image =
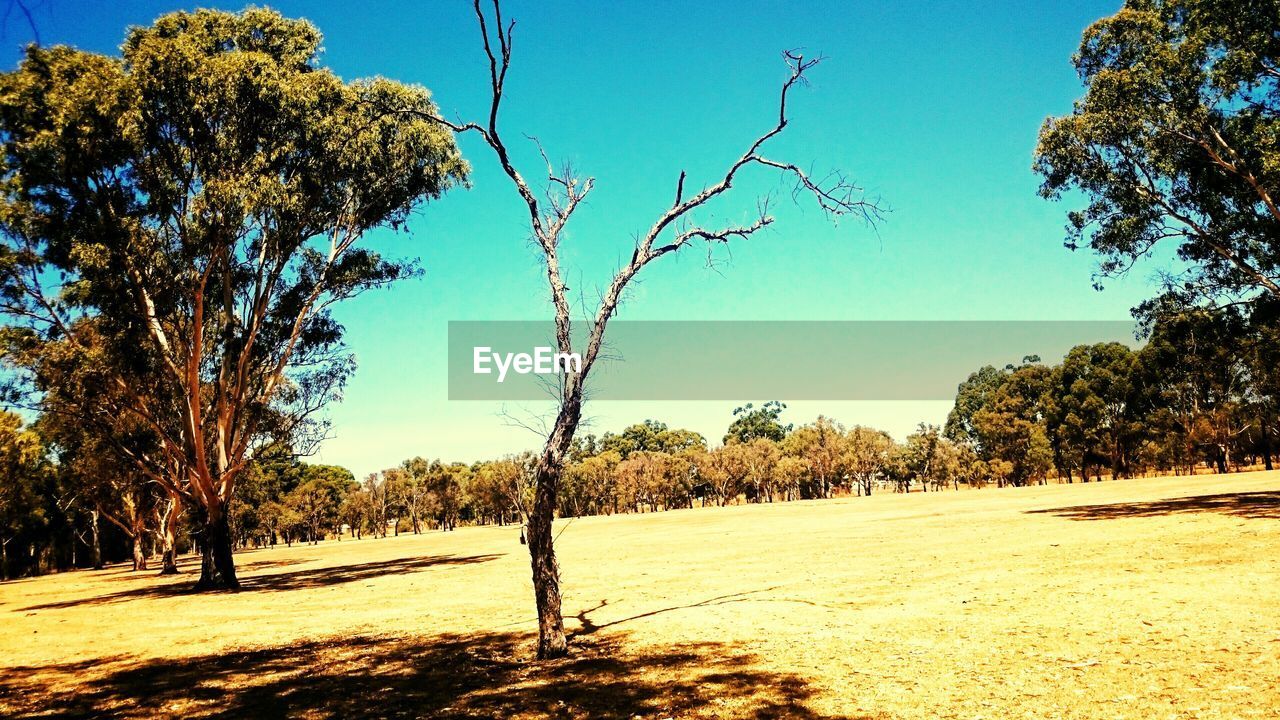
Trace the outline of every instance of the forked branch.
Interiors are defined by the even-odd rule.
[[[581,393],[581,382],[598,356],[607,323],[614,314],[627,285],[644,266],[661,256],[678,251],[694,239],[714,244],[742,240],[772,224],[776,219],[768,213],[768,198],[759,201],[759,216],[749,224],[708,227],[690,221],[694,211],[731,189],[740,172],[751,166],[765,167],[795,181],[791,199],[799,203],[806,195],[831,219],[851,214],[872,225],[881,219],[881,207],[865,198],[862,189],[839,171],[818,179],[795,163],[776,160],[762,154],[765,146],[789,126],[788,103],[792,88],[807,83],[806,73],[822,61],[822,57],[807,57],[797,50],[782,53],[790,73],[780,88],[776,123],[754,139],[717,181],[686,198],[686,173],[682,171],[677,181],[674,201],[637,241],[630,260],[618,270],[600,300],[582,356],[581,372],[564,375],[565,393]],[[542,144],[534,137],[525,135],[534,143],[547,168],[545,206],[513,164],[499,129],[499,113],[510,64],[514,21],[503,22],[499,0],[492,0],[492,20],[479,0],[473,2],[489,67],[490,103],[487,124],[448,121],[436,114],[428,118],[456,132],[476,132],[494,152],[504,171],[527,206],[532,234],[544,253],[548,280],[556,315],[557,337],[561,352],[571,352],[570,314],[557,253],[561,235],[571,217],[594,187],[594,178],[581,178],[569,166],[556,172]],[[665,234],[670,240],[658,242]]]

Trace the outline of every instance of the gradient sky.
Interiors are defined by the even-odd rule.
[[[786,185],[760,173],[699,217],[705,222],[749,221],[757,191],[780,191],[775,229],[734,246],[713,271],[700,247],[648,267],[618,316],[628,319],[1127,319],[1128,309],[1153,292],[1154,260],[1098,293],[1090,287],[1095,258],[1062,248],[1066,206],[1039,199],[1030,165],[1038,128],[1047,115],[1065,113],[1082,89],[1068,61],[1088,23],[1118,9],[1111,2],[841,3],[767,2],[506,3],[505,14],[518,20],[502,127],[527,177],[540,174],[540,160],[522,133],[538,136],[553,158],[571,161],[598,185],[565,239],[566,282],[589,303],[632,248],[632,241],[670,201],[681,169],[691,189],[712,181],[775,118],[777,89],[787,73],[779,52],[791,47],[827,57],[790,105],[793,123],[768,153],[815,169],[844,168],[892,210],[875,231],[851,221],[834,226],[812,207],[790,205]],[[332,409],[333,435],[317,458],[364,475],[415,455],[467,461],[532,447],[539,441],[502,415],[538,415],[546,407],[446,401],[445,346],[447,320],[544,319],[551,315],[538,254],[528,243],[527,217],[486,147],[471,136],[460,141],[474,168],[473,186],[423,208],[405,234],[376,233],[369,242],[389,253],[421,257],[426,276],[349,302],[337,311],[361,365],[341,404]],[[378,75],[428,86],[445,114],[478,119],[487,108],[487,69],[469,2],[271,2],[286,15],[309,17],[325,34],[323,62],[346,79]],[[41,0],[33,11],[42,41],[115,53],[127,25],[148,23],[163,12],[194,6],[175,2],[76,2]],[[587,406],[594,433],[651,418],[697,430],[717,441],[735,403],[602,402]],[[792,403],[787,419],[805,423],[821,412],[844,422],[877,425],[900,437],[921,420],[941,422],[948,403]],[[31,33],[20,17],[10,16],[0,36],[11,68]],[[202,3],[237,10],[240,3]],[[991,357],[996,365],[1019,358]]]

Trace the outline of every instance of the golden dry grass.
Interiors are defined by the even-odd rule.
[[[484,528],[249,552],[238,556],[246,588],[235,594],[189,595],[190,575],[162,578],[117,567],[0,584],[0,715],[74,716],[401,717],[1196,718],[1277,717],[1280,688],[1280,472],[1015,489],[950,492],[674,512],[558,522],[567,624],[574,635],[572,657],[548,664],[530,661],[532,619],[527,559],[514,528]]]

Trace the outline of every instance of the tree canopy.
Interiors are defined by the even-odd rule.
[[[58,346],[90,347],[83,332],[91,319],[97,352],[78,354],[105,387],[123,403],[97,411],[133,414],[158,437],[163,451],[137,460],[155,480],[187,487],[210,522],[210,546],[226,550],[208,558],[205,581],[235,585],[225,529],[226,510],[255,447],[279,439],[302,444],[320,438],[316,412],[339,393],[354,365],[329,310],[332,304],[414,273],[413,262],[389,259],[358,243],[375,226],[400,227],[414,206],[465,180],[467,169],[448,130],[405,110],[431,115],[435,110],[426,90],[382,79],[344,82],[318,63],[321,35],[313,25],[262,8],[236,13],[207,10],[172,13],[128,33],[119,58],[58,46],[31,46],[18,70],[0,75],[0,231],[0,301],[14,325],[7,334],[7,358],[39,378],[55,349],[62,359],[73,354]]]
[[[1067,247],[1087,246],[1102,256],[1102,275],[1121,273],[1160,244],[1174,243],[1188,270],[1184,276],[1167,278],[1170,285],[1212,299],[1280,292],[1280,160],[1280,3],[1242,0],[1127,0],[1120,11],[1089,26],[1073,62],[1087,90],[1069,115],[1047,119],[1041,132],[1034,167],[1044,180],[1040,193],[1049,198],[1071,198],[1069,191],[1082,190],[1088,205],[1069,214]]]

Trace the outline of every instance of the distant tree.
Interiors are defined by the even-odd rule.
[[[648,451],[641,450],[632,453],[617,465],[618,489],[624,503],[641,512],[646,505],[650,511],[690,506],[693,487],[689,481],[688,460],[681,456],[659,451]]]
[[[304,465],[297,457],[292,449],[285,443],[274,443],[258,449],[238,485],[236,499],[231,508],[231,531],[242,546],[252,542],[256,544],[269,544],[278,529],[269,527],[263,509],[269,502],[283,502],[284,498],[303,482]]]
[[[966,471],[970,462],[969,455],[970,451],[966,446],[953,442],[941,436],[936,450],[936,454],[930,476],[930,483],[937,490],[945,489],[949,485],[958,491],[960,482],[966,481],[967,477]]]
[[[1273,470],[1273,457],[1276,451],[1277,435],[1280,424],[1280,303],[1256,303],[1249,318],[1248,342],[1244,354],[1251,382],[1248,398],[1256,418],[1255,445],[1258,453],[1263,457],[1265,470]]]
[[[726,445],[733,440],[744,443],[760,438],[781,442],[792,429],[792,424],[782,425],[779,420],[781,413],[786,409],[786,405],[778,401],[769,401],[756,409],[752,403],[733,409],[734,418],[723,440]]]
[[[983,403],[972,416],[972,431],[978,456],[987,462],[989,468],[1000,469],[992,474],[998,485],[1010,484],[1020,486],[1043,480],[1053,465],[1053,451],[1046,428],[1044,412],[1044,397],[1051,389],[1050,381],[1055,377],[1052,369],[1037,362],[1029,362],[1007,372],[1001,384],[983,398]]]
[[[718,505],[724,506],[737,499],[750,472],[750,449],[740,444],[730,444],[711,450],[704,456],[700,474],[710,494],[714,496]]]
[[[305,481],[285,497],[285,507],[294,512],[305,529],[307,537],[313,545],[324,539],[327,530],[338,526],[338,517],[343,497],[352,489],[354,482],[341,474],[321,470],[309,473]]]
[[[520,542],[527,542],[525,530],[534,493],[532,469],[535,458],[531,453],[518,454],[480,464],[473,475],[472,484],[477,494],[482,497],[491,515],[496,516],[499,523],[504,523],[507,518],[516,519],[521,523]]]
[[[957,452],[954,444],[943,435],[940,426],[920,422],[915,433],[910,434],[900,449],[897,458],[901,468],[899,476],[905,480],[908,486],[901,489],[907,490],[912,480],[919,482],[922,490],[945,488],[959,473]]]
[[[791,455],[782,454],[775,467],[775,483],[782,492],[784,500],[798,500],[801,496],[801,487],[806,480],[811,477],[811,469],[808,463],[804,458]]]
[[[402,466],[384,470],[381,475],[382,493],[384,497],[388,524],[392,526],[394,535],[399,536],[402,518],[411,513],[414,494],[418,491],[416,487],[418,481]],[[422,479],[423,484],[427,482],[425,474]]]
[[[402,463],[401,469],[407,474],[403,486],[399,489],[400,495],[398,501],[409,513],[412,528],[415,535],[421,531],[421,522],[430,512],[429,476],[432,470],[432,463],[421,457],[415,457]]]
[[[990,480],[987,464],[979,458],[973,450],[971,445],[963,443],[954,443],[955,452],[956,473],[953,480],[953,485],[958,491],[960,481],[972,488],[980,488],[985,486]]]
[[[40,476],[47,471],[44,460],[45,450],[39,436],[30,429],[24,428],[20,417],[12,412],[0,411],[0,579],[8,580],[11,576],[10,546],[23,539],[36,537],[43,528],[45,519],[39,492]]]
[[[803,459],[815,484],[810,488],[802,488],[802,496],[823,498],[830,497],[833,487],[843,482],[846,441],[843,425],[820,415],[815,422],[796,428],[783,442],[783,450],[786,454]]]
[[[988,365],[969,375],[967,379],[958,386],[953,408],[948,415],[944,429],[944,433],[947,438],[959,442],[977,443],[978,439],[974,423],[974,417],[978,411],[988,404],[990,397],[1005,381],[1007,372],[999,370],[992,366]]]
[[[870,496],[876,481],[885,478],[890,459],[896,448],[896,444],[890,435],[882,431],[862,426],[855,426],[848,431],[845,438],[843,451],[840,458],[840,466],[848,475],[857,489],[859,495]]]
[[[569,466],[563,488],[562,517],[587,514],[611,514],[617,511],[617,486],[616,479],[617,467],[622,460],[620,454],[615,451],[605,451],[597,454],[584,457]]]
[[[138,466],[134,458],[158,452],[154,435],[134,417],[128,415],[83,417],[75,413],[81,402],[77,396],[92,393],[109,393],[110,389],[93,389],[71,377],[63,377],[61,386],[49,392],[43,404],[45,412],[38,421],[39,430],[56,454],[60,470],[75,488],[80,502],[92,508],[95,520],[104,519],[117,527],[130,542],[133,571],[148,570],[148,542],[159,527],[152,525],[156,511],[166,498],[160,486]]]
[[[1138,436],[1141,430],[1136,399],[1137,355],[1119,342],[1076,346],[1069,351],[1051,383],[1058,386],[1050,390],[1057,403],[1048,429],[1060,442],[1059,455],[1065,452],[1075,460],[1063,463],[1069,475],[1072,464],[1080,468],[1082,476],[1086,476],[1089,464],[1108,466],[1114,479],[1129,475]]]
[[[599,454],[604,451],[600,444],[600,439],[594,434],[576,435],[569,451],[569,459],[573,462],[579,462],[588,458]]]
[[[390,521],[391,505],[385,480],[386,476],[385,470],[381,475],[377,473],[372,473],[367,476],[361,486],[369,499],[369,510],[368,519],[370,531],[380,537],[386,537],[388,525]]]
[[[295,541],[301,542],[305,540],[308,526],[306,520],[298,509],[285,502],[277,503],[272,502],[270,506],[270,512],[274,515],[268,522],[277,529],[287,546],[291,547]]]
[[[1230,470],[1231,450],[1255,421],[1248,401],[1252,393],[1247,322],[1237,307],[1215,312],[1172,301],[1151,308],[1151,335],[1140,355],[1153,414],[1164,422],[1165,441],[1175,445],[1169,452],[1182,463],[1189,464],[1200,458],[1206,459],[1224,473]]]
[[[1040,194],[1057,199],[1077,189],[1089,200],[1085,209],[1069,214],[1068,248],[1086,245],[1102,256],[1102,274],[1122,273],[1161,242],[1172,242],[1191,270],[1177,285],[1211,298],[1267,293],[1280,297],[1280,156],[1280,92],[1276,91],[1280,64],[1280,3],[1245,0],[1127,0],[1120,11],[1089,26],[1073,61],[1087,91],[1068,116],[1047,119],[1041,131],[1034,168],[1045,178]]]
[[[161,575],[176,574],[180,571],[177,563],[178,543],[178,532],[186,509],[190,503],[174,486],[164,486],[160,488],[164,494],[153,506],[153,530],[161,549],[162,564]]]
[[[360,540],[365,530],[371,527],[373,513],[371,497],[368,490],[362,487],[347,493],[338,509],[338,517],[341,523],[346,525],[352,537]]]
[[[756,437],[745,442],[737,441],[729,444],[743,448],[743,461],[745,465],[744,488],[748,501],[755,502],[773,502],[775,490],[775,476],[777,464],[781,457],[781,450],[777,442],[767,437]]]
[[[432,464],[427,476],[428,505],[439,529],[449,531],[456,529],[462,503],[463,488],[470,484],[472,473],[468,466],[460,463],[444,464],[437,461]]]
[[[599,439],[597,452],[614,451],[624,460],[633,452],[641,451],[658,452],[673,454],[692,447],[706,447],[706,440],[700,434],[690,430],[669,428],[666,424],[655,420],[647,420],[642,423],[629,426],[618,434],[608,433]]]
[[[519,488],[523,463],[515,458],[509,457],[480,463],[474,468],[470,494],[478,512],[482,519],[502,525],[514,520],[523,524],[524,518],[524,498],[521,492],[512,492],[512,488]],[[518,501],[513,503],[513,497]]]

